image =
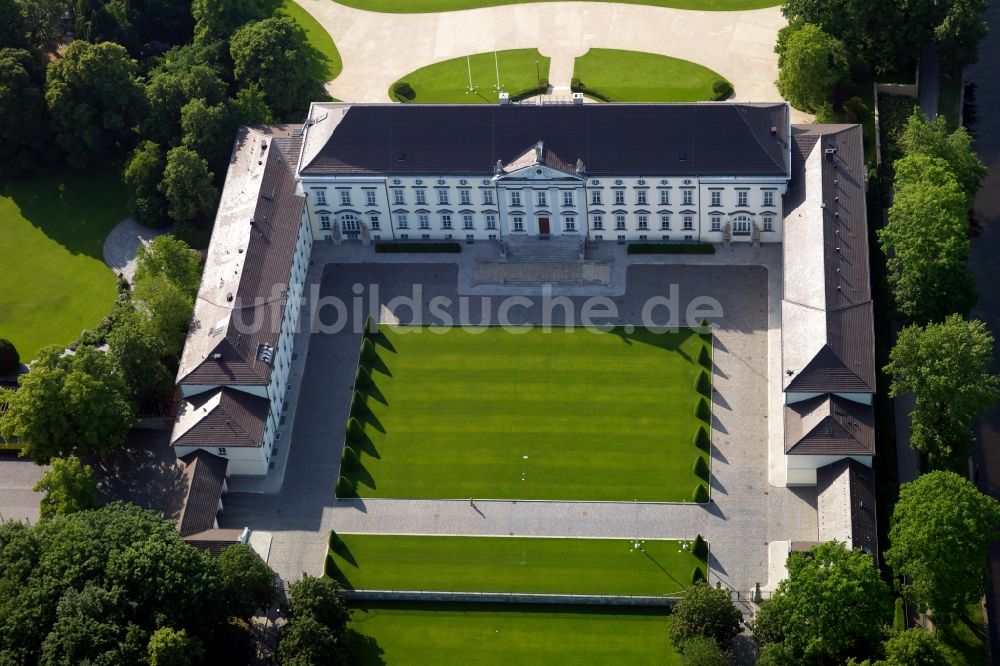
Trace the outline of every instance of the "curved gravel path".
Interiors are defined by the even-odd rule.
[[[106,264],[113,270],[116,275],[122,275],[131,282],[135,271],[135,258],[140,246],[145,245],[158,236],[171,232],[171,227],[153,229],[143,226],[130,217],[116,225],[106,237],[103,248],[103,257]]]

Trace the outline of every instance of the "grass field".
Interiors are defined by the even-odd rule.
[[[421,13],[471,9],[526,2],[542,2],[559,0],[335,0],[341,4],[363,10],[394,13]],[[627,4],[637,4],[671,8],[710,11],[730,11],[760,9],[781,4],[780,0],[617,0]]]
[[[22,362],[30,362],[41,347],[53,344],[70,344],[84,330],[98,324],[109,311],[115,299],[116,278],[101,258],[103,243],[109,231],[128,214],[125,208],[127,195],[118,170],[93,168],[87,171],[49,170],[42,175],[0,184],[0,258],[0,337],[11,339],[19,350]]]
[[[609,96],[616,102],[687,102],[713,100],[713,82],[725,79],[713,70],[689,61],[655,54],[634,51],[594,48],[575,60],[574,77],[580,79],[583,85]]]
[[[350,663],[363,665],[416,663],[549,665],[554,664],[572,664],[578,666],[614,664],[678,666],[683,662],[670,645],[666,630],[666,615],[648,610],[537,606],[436,604],[402,606],[381,604],[357,607],[353,610],[349,645]]]
[[[304,30],[309,43],[318,53],[318,69],[311,74],[313,78],[327,82],[336,78],[342,70],[342,61],[338,51],[328,32],[304,9],[293,0],[284,0],[279,11],[291,18]]]
[[[629,539],[583,539],[516,537],[479,537],[337,534],[343,545],[329,552],[326,574],[338,579],[345,588],[463,592],[509,592],[549,594],[658,595],[679,594],[690,584],[695,567],[705,568],[682,541],[644,540],[639,550]]]
[[[471,332],[457,327],[443,334],[420,328],[383,326],[376,340],[377,358],[370,373],[375,386],[368,393],[363,440],[350,445],[360,452],[361,466],[344,472],[361,496],[405,498],[472,498],[615,501],[689,501],[699,481],[693,470],[696,458],[708,456],[694,445],[695,434],[704,423],[696,415],[699,352],[709,344],[690,329],[659,333],[640,328],[629,334],[620,329],[599,334],[582,329],[543,331],[540,327],[516,334],[498,327]]]
[[[468,64],[465,56],[429,65],[408,74],[398,80],[408,82],[416,93],[413,103],[471,103],[494,104],[498,102],[498,92],[495,88],[497,77],[497,60],[499,64],[500,81],[505,91],[511,94],[537,87],[538,76],[547,80],[549,70],[550,58],[541,55],[537,49],[516,49],[497,52],[496,62],[493,52],[470,55]],[[468,92],[469,70],[470,64],[476,92]],[[396,102],[390,86],[389,97]],[[536,60],[539,66],[536,72]]]

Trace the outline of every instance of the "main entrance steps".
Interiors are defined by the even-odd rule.
[[[505,239],[505,261],[510,262],[578,262],[583,260],[584,246],[580,237],[576,236],[554,236],[549,238],[527,237]]]
[[[608,286],[611,279],[611,266],[609,262],[584,260],[585,246],[580,236],[554,236],[549,238],[527,237],[506,239],[503,246],[501,259],[497,261],[480,261],[475,265],[473,278],[474,284],[492,284],[530,286],[539,285],[595,285]]]

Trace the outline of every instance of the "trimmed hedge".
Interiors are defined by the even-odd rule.
[[[707,400],[703,397],[701,397],[698,402],[694,411],[695,416],[700,420],[706,422],[710,421],[711,417],[711,409]]]
[[[708,544],[700,534],[696,536],[696,537],[692,545],[692,552],[699,560],[706,561],[709,553]]]
[[[358,455],[354,449],[348,446],[345,446],[342,456],[342,468],[346,470],[355,470],[359,465],[359,460]]]
[[[697,584],[706,582],[705,574],[700,566],[696,566],[693,571],[691,577],[691,584]]]
[[[708,490],[705,485],[699,483],[695,488],[692,494],[692,501],[699,503],[707,503],[709,500],[709,495]]]
[[[733,94],[734,90],[732,85],[728,80],[720,79],[714,82],[712,87],[714,95],[713,98],[714,101],[721,101],[729,98]]]
[[[410,102],[414,100],[416,96],[415,91],[409,83],[405,81],[398,81],[391,87],[392,94],[399,102],[404,103]]]
[[[360,391],[355,390],[352,400],[351,409],[351,416],[359,418],[359,419],[368,413],[368,409],[364,397]]]
[[[510,93],[509,94],[509,100],[512,102],[520,101],[533,96],[547,94],[549,85],[548,79],[543,77],[539,81],[537,86]]]
[[[693,465],[693,472],[698,478],[707,479],[709,474],[709,467],[704,457],[698,455]]]
[[[363,364],[370,365],[377,359],[377,351],[373,342],[369,338],[364,338],[361,346],[360,357]]]
[[[899,633],[906,630],[906,620],[905,615],[904,602],[902,597],[896,597],[894,604],[893,633]]]
[[[596,89],[587,86],[578,78],[575,77],[571,79],[571,92],[578,92],[605,102],[614,102],[615,100],[610,96]]]
[[[698,375],[695,382],[695,388],[697,392],[705,396],[710,396],[712,387],[711,380],[708,374],[705,370],[701,370]]]
[[[376,253],[461,253],[461,244],[457,242],[433,242],[411,241],[394,241],[390,242],[375,242],[374,247]]]
[[[694,443],[697,448],[707,451],[710,449],[711,441],[710,435],[707,429],[704,425],[700,425],[694,437]]]
[[[20,359],[19,354],[15,346],[10,340],[0,338],[0,375],[8,375],[16,373],[20,366]]]
[[[356,497],[355,488],[352,482],[344,476],[339,476],[336,486],[336,494],[338,498],[351,498]]]
[[[712,367],[712,363],[711,356],[706,346],[702,346],[699,351],[697,360],[699,365],[700,365],[704,368],[708,369]]]
[[[684,243],[671,243],[641,242],[639,243],[629,243],[627,251],[628,254],[715,254],[715,249],[714,245],[707,243],[690,242]]]
[[[366,436],[361,422],[353,416],[349,418],[346,430],[346,441],[349,443],[356,443],[364,441]]]

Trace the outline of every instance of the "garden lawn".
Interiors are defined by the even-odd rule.
[[[499,64],[500,81],[505,91],[512,95],[538,86],[538,75],[543,81],[548,79],[550,59],[535,49],[498,50],[496,62],[492,51],[469,56],[469,61],[464,57],[439,62],[414,71],[400,79],[410,84],[416,94],[413,103],[468,103],[497,104],[499,92],[495,89],[497,78],[497,60]],[[471,64],[473,84],[478,88],[475,92],[469,92],[469,68]],[[390,88],[388,95],[394,101],[398,101]]]
[[[684,541],[644,540],[638,550],[631,539],[429,536],[365,534],[337,534],[343,545],[330,551],[325,572],[349,589],[364,589],[555,594],[634,595],[678,595],[690,585],[695,567],[704,568]]]
[[[103,261],[102,249],[105,238],[111,229],[127,215],[125,207],[127,195],[118,170],[93,168],[86,171],[50,170],[39,176],[4,182],[0,186],[0,336],[14,341],[23,362],[30,362],[41,347],[54,344],[67,345],[76,340],[81,332],[98,324],[109,311],[116,297],[116,277]]]
[[[284,0],[279,11],[292,19],[304,30],[309,43],[316,51],[318,55],[317,64],[318,68],[311,73],[312,78],[327,82],[336,78],[342,70],[342,61],[338,51],[328,32],[304,9],[293,0]]]
[[[699,480],[693,470],[697,456],[708,457],[693,443],[697,431],[704,423],[695,416],[699,352],[710,344],[689,328],[660,334],[640,327],[630,334],[621,329],[599,334],[582,328],[545,331],[539,327],[515,333],[498,327],[469,331],[457,327],[443,334],[426,328],[382,326],[376,342],[378,357],[370,373],[375,386],[368,392],[363,441],[350,445],[360,453],[361,467],[343,472],[354,483],[359,496],[405,498],[468,498],[617,501],[689,501]]]
[[[560,0],[335,0],[341,4],[363,10],[393,13],[423,13],[470,9],[528,2],[544,2]],[[780,5],[782,0],[617,0],[627,4],[637,4],[671,8],[710,11],[734,11],[758,9]]]
[[[655,54],[624,50],[593,48],[575,60],[574,78],[580,79],[582,85],[611,97],[614,102],[688,102],[713,100],[713,82],[725,79],[713,70],[689,61]]]
[[[449,664],[572,664],[581,666],[614,664],[678,666],[683,662],[671,646],[666,631],[666,614],[645,609],[623,609],[535,606],[451,604],[395,605],[379,604],[354,608],[349,626],[349,663],[356,664],[444,663]]]

